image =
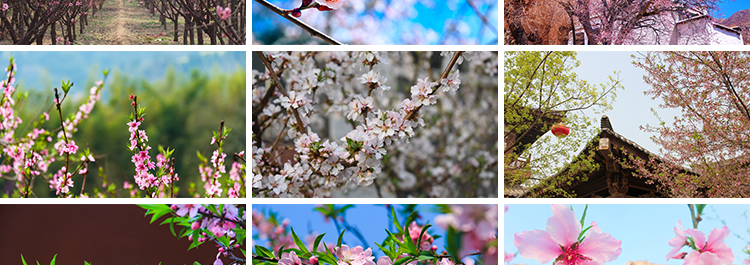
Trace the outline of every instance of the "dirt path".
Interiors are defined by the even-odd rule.
[[[89,18],[89,25],[85,27],[84,33],[79,35],[76,44],[111,45],[130,45],[153,44],[179,44],[172,41],[172,34],[171,30],[165,30],[159,21],[159,15],[151,15],[144,7],[136,5],[137,0],[109,0],[104,3],[102,10],[98,11],[94,16]],[[167,28],[171,29],[172,25],[168,23]]]
[[[115,0],[117,5],[115,8],[116,14],[115,21],[114,39],[116,43],[113,44],[124,45],[130,45],[132,44],[130,40],[132,36],[129,30],[126,26],[128,18],[134,16],[132,10],[127,10],[124,6],[126,0]]]

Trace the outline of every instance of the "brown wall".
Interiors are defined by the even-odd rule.
[[[155,265],[192,264],[197,261],[204,265],[213,264],[217,251],[215,244],[207,243],[188,251],[190,242],[185,238],[179,240],[171,234],[168,224],[159,226],[160,220],[149,225],[150,217],[144,216],[145,210],[135,205],[30,205],[0,205],[0,264],[21,264],[21,253],[29,264],[36,264],[37,259],[41,264],[48,264],[54,255],[58,253],[56,265],[82,265],[85,259],[93,265]],[[229,264],[229,260],[224,258],[225,264]]]

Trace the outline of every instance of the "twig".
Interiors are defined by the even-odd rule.
[[[263,5],[267,8],[299,26],[303,29],[309,32],[313,37],[317,37],[322,39],[327,42],[334,45],[342,45],[342,43],[336,40],[314,28],[308,25],[302,21],[290,15],[289,10],[285,10],[278,7],[265,0],[254,0]]]
[[[491,28],[496,35],[498,34],[498,29],[493,25],[490,22],[484,14],[482,14],[474,4],[472,0],[467,0],[467,2],[473,11],[479,16],[481,20],[486,26]]]
[[[256,51],[256,53],[261,59],[271,75],[276,85],[281,93],[286,97],[288,97],[288,95],[283,87],[279,78],[275,73],[268,58],[260,51]],[[296,109],[292,107],[291,109],[296,119],[297,123],[297,128],[300,133],[306,133],[306,129],[302,124],[302,122]]]
[[[447,78],[451,70],[456,62],[463,52],[464,51],[459,51],[455,53],[446,67],[437,84],[432,88],[432,93],[429,95],[433,95],[437,90],[440,86],[440,80]],[[406,115],[405,120],[409,120],[413,119],[416,115],[416,113],[420,110],[422,105],[421,105],[414,109]]]

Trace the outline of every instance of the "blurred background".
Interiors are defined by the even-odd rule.
[[[83,121],[73,139],[81,149],[89,147],[97,160],[97,165],[90,165],[85,191],[93,195],[96,188],[103,192],[103,179],[98,176],[97,166],[101,166],[108,182],[116,184],[115,195],[129,197],[127,191],[122,189],[124,180],[133,185],[134,166],[131,160],[132,152],[127,148],[129,135],[126,124],[129,116],[133,111],[128,95],[134,94],[138,96],[138,103],[145,108],[145,119],[140,128],[148,133],[151,159],[155,161],[159,145],[174,149],[175,167],[180,179],[176,184],[180,188],[179,197],[189,197],[190,182],[196,183],[195,193],[204,194],[203,187],[199,177],[197,151],[209,158],[216,147],[210,145],[213,130],[219,130],[220,121],[225,120],[225,126],[232,129],[224,145],[227,168],[235,161],[232,155],[245,149],[245,101],[246,57],[245,52],[1,52],[0,59],[4,67],[12,55],[17,65],[16,94],[28,93],[28,100],[16,104],[23,122],[16,131],[16,138],[32,130],[31,124],[45,111],[50,114],[50,121],[45,123],[44,128],[50,130],[59,127],[59,115],[52,109],[54,96],[53,87],[59,88],[62,80],[69,80],[75,83],[63,105],[63,117],[74,114],[88,98],[89,90],[95,82],[103,78],[102,70],[109,69],[109,75],[104,85],[101,99],[94,108],[89,118]],[[39,197],[54,197],[55,193],[41,178],[37,178],[34,187],[34,196]],[[0,184],[5,195],[11,194],[15,188],[15,181],[0,179]],[[83,176],[75,175],[73,194],[79,194]],[[54,173],[63,165],[65,161],[52,163],[48,172]]]
[[[5,264],[22,264],[21,259],[22,254],[27,264],[48,264],[57,253],[56,264],[66,265],[73,264],[83,264],[84,260],[94,265],[109,264],[141,264],[146,265],[167,264],[193,264],[196,260],[202,264],[214,264],[218,251],[214,244],[206,243],[188,251],[191,242],[186,238],[179,239],[172,235],[168,225],[159,225],[163,217],[153,223],[149,223],[151,216],[144,216],[146,210],[135,205],[36,205],[0,205],[0,238],[4,241],[13,243],[0,248],[0,255]],[[225,258],[224,263],[229,265],[230,259]]]
[[[442,45],[468,44],[477,45],[498,45],[498,0],[448,0],[444,1],[428,0],[365,0],[363,1],[346,1],[340,9],[322,12],[312,9],[303,10],[299,19],[344,44],[361,44],[376,45],[385,44],[408,45],[419,44]],[[279,45],[284,44],[326,44],[322,40],[315,38],[301,28],[258,3],[254,1],[252,7],[252,32],[253,44]],[[266,0],[282,9],[293,9],[301,6],[301,0]]]

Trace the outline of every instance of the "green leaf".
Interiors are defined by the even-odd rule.
[[[255,246],[256,254],[267,258],[274,258],[274,256],[273,252],[266,248],[262,246],[258,245]]]
[[[296,244],[303,253],[309,253],[309,252],[305,246],[295,233],[292,227],[291,230],[292,236]]]
[[[584,238],[584,234],[593,226],[589,226],[587,227],[580,232],[582,233],[579,233],[578,240],[578,241],[580,244],[585,237]]]
[[[406,246],[407,252],[408,253],[414,256],[418,255],[416,247],[412,239],[410,234],[412,234],[408,231],[408,227],[409,226],[405,227],[405,231],[403,234],[405,238],[404,242],[402,246]]]
[[[346,230],[344,228],[340,234],[337,240],[337,247],[339,247],[340,249],[343,239],[343,235]]]
[[[396,227],[398,231],[398,233],[402,233],[403,232],[403,228],[401,226],[399,222],[396,213],[395,215],[395,211],[394,207],[391,207],[391,214],[393,218],[393,222]]]
[[[584,209],[582,217],[580,221],[581,227],[585,226],[584,225],[586,214],[588,206],[588,204],[587,204]]]
[[[196,261],[192,264],[195,265],[200,265],[202,264],[197,261]]]
[[[698,215],[702,215],[703,211],[706,206],[706,204],[696,204],[697,213]]]
[[[23,265],[28,265],[24,259],[23,255],[21,254],[22,261]]]
[[[53,258],[50,263],[50,265],[55,265],[56,261],[56,257],[57,255],[56,253],[53,257]]]
[[[392,265],[399,265],[404,264],[409,262],[414,258],[412,257],[403,257],[395,261]]]
[[[90,265],[92,264],[86,261],[84,261],[84,265]]]
[[[426,224],[422,229],[419,235],[419,237],[417,245],[418,247],[421,246],[422,242],[423,235],[425,234],[427,229],[433,225],[427,224]]]
[[[418,257],[416,258],[420,261],[436,259],[437,257],[434,256],[431,252],[427,251],[421,251]]]
[[[312,251],[317,251],[318,247],[319,244],[325,234],[325,233],[322,234],[316,237],[316,240],[315,238],[313,246]]]

